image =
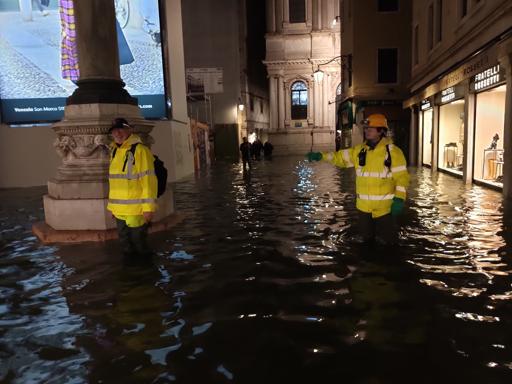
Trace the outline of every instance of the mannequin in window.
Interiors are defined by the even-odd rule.
[[[497,143],[499,139],[499,135],[497,133],[493,136],[492,141],[488,149],[497,149]]]

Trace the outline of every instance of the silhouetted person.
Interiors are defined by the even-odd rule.
[[[252,145],[253,157],[256,160],[260,160],[261,156],[261,152],[263,148],[263,145],[260,139],[256,139]]]
[[[243,141],[240,146],[240,150],[242,158],[244,172],[246,169],[248,164],[250,170],[251,166],[251,144],[248,142],[247,137],[243,137]]]

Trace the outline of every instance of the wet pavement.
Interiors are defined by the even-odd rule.
[[[278,383],[507,383],[512,381],[512,335],[511,218],[498,192],[476,186],[467,186],[447,174],[432,175],[428,169],[412,170],[412,184],[406,213],[401,218],[401,246],[387,249],[349,244],[348,240],[355,217],[354,174],[323,163],[308,163],[297,157],[258,162],[250,174],[244,175],[239,164],[217,164],[207,173],[176,183],[176,208],[188,216],[179,228],[150,237],[157,253],[151,265],[123,261],[115,243],[56,246],[41,246],[30,232],[30,225],[43,217],[41,198],[44,188],[0,191],[0,381],[8,383]]]

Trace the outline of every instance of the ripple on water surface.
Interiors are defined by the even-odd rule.
[[[202,175],[175,184],[176,207],[187,219],[172,231],[151,236],[156,255],[152,263],[134,263],[122,259],[115,243],[51,247],[40,245],[29,232],[31,217],[41,215],[40,193],[9,195],[10,191],[0,191],[0,201],[22,201],[24,206],[0,207],[0,378],[13,382],[156,382],[235,382],[246,383],[277,382],[335,382],[343,378],[350,382],[507,382],[512,368],[510,327],[512,322],[510,262],[511,218],[497,192],[465,184],[445,174],[431,175],[429,170],[413,170],[408,206],[401,222],[400,246],[391,250],[348,243],[356,217],[353,174],[324,163],[306,163],[301,158],[276,158],[255,163],[252,172],[243,174],[240,165],[218,164]]]

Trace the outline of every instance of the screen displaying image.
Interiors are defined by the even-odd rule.
[[[6,123],[24,123],[57,121],[62,118],[66,99],[75,89],[79,74],[76,46],[75,24],[72,0],[0,0],[0,106],[1,120]],[[136,97],[144,117],[153,119],[166,117],[166,109],[158,0],[116,0],[116,27],[119,50],[120,73],[126,89],[132,96]]]

